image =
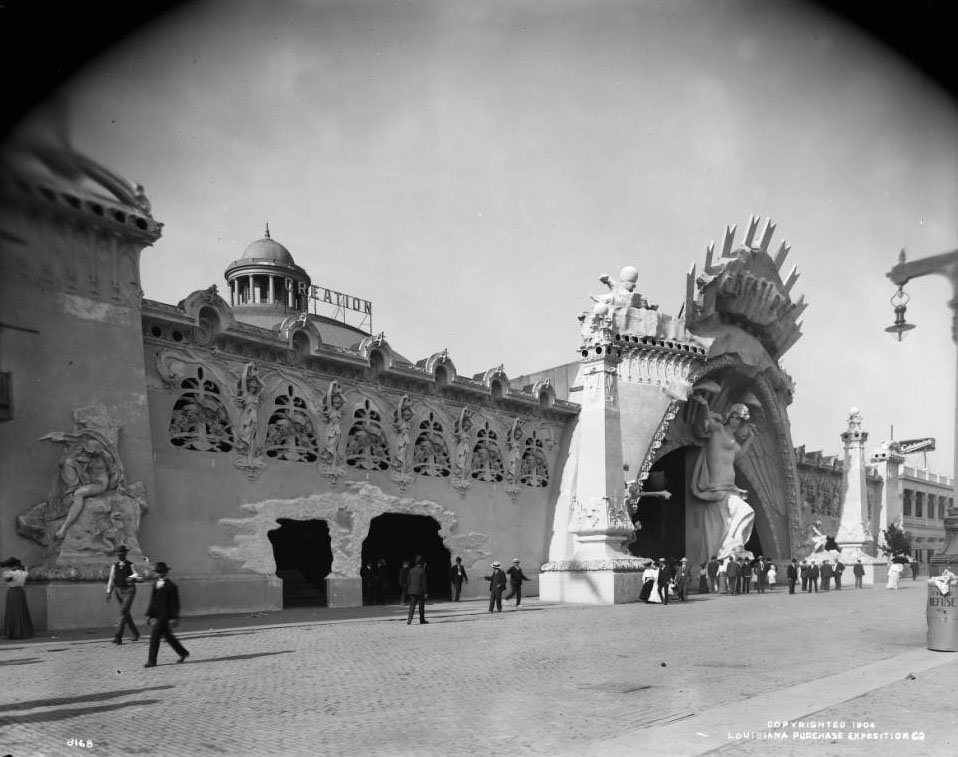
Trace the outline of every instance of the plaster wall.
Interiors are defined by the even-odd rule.
[[[360,511],[432,514],[426,509],[450,513],[449,525],[441,535],[453,558],[459,553],[472,580],[464,589],[464,596],[480,596],[487,591],[481,579],[493,558],[506,563],[518,556],[530,578],[547,558],[547,536],[552,518],[554,493],[561,471],[552,472],[549,487],[522,487],[514,500],[502,484],[474,481],[461,495],[448,478],[417,477],[402,491],[386,472],[350,470],[334,484],[313,464],[271,460],[254,480],[232,465],[232,453],[200,452],[173,446],[167,437],[173,396],[163,389],[149,392],[155,447],[156,504],[141,525],[141,545],[153,561],[161,559],[175,566],[179,576],[255,574],[271,576],[276,569],[266,531],[279,527],[276,517],[330,519],[341,506],[359,516],[352,536],[348,564],[341,564],[334,551],[334,574],[359,575],[361,545],[369,531]],[[526,593],[537,594],[536,583],[525,587]]]

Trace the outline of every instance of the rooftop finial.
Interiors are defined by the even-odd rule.
[[[265,238],[267,239],[271,239],[269,229],[268,222],[266,222],[265,229]]]

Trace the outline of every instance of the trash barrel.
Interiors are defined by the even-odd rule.
[[[944,588],[944,581],[937,583],[931,578],[928,582],[928,598],[926,610],[928,631],[927,632],[927,649],[938,651],[958,651],[958,579],[947,578],[947,593],[943,592],[940,587]]]

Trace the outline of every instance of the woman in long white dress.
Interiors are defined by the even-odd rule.
[[[889,589],[899,590],[899,580],[903,570],[902,564],[895,562],[888,568],[888,576],[886,588]]]
[[[645,587],[649,587],[651,581],[650,591],[646,600],[647,603],[661,603],[661,598],[658,593],[657,589],[657,585],[659,569],[655,563],[651,563],[643,572],[643,594],[645,594]]]
[[[770,589],[774,588],[777,580],[777,571],[775,565],[771,564],[767,573],[768,585]]]

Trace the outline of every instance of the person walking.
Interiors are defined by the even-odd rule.
[[[515,596],[516,598],[516,607],[520,606],[522,591],[522,582],[530,580],[523,572],[520,566],[520,559],[514,558],[510,567],[507,572],[509,579],[510,593],[504,598],[508,600]]]
[[[156,667],[159,646],[161,638],[167,641],[179,658],[177,662],[182,664],[190,654],[181,644],[173,633],[179,622],[180,604],[178,589],[175,583],[167,578],[170,569],[164,561],[156,562],[154,570],[158,577],[153,586],[147,613],[147,624],[152,625],[147,662],[144,667]]]
[[[715,593],[719,593],[719,581],[720,563],[714,554],[707,563],[707,574],[710,592]]]
[[[842,586],[842,575],[845,569],[845,565],[841,561],[840,556],[836,561],[833,572],[833,577],[836,591],[841,590]]]
[[[769,590],[773,590],[777,582],[777,567],[773,562],[769,562],[767,572],[767,586]]]
[[[484,578],[490,582],[490,592],[489,611],[491,614],[495,610],[502,611],[502,594],[505,589],[507,580],[506,575],[502,570],[501,562],[495,561],[491,564],[492,574]]]
[[[414,564],[409,571],[406,587],[406,594],[409,599],[407,625],[411,624],[417,605],[419,610],[419,624],[428,624],[424,611],[424,604],[427,597],[427,585],[425,561],[421,554],[415,558]]]
[[[462,564],[462,558],[457,556],[455,559],[455,563],[450,569],[450,579],[453,589],[453,601],[460,601],[461,590],[464,582],[468,583],[468,577],[465,569]]]
[[[689,567],[687,558],[683,557],[680,561],[679,566],[676,571],[675,578],[676,592],[679,600],[685,602],[687,599],[689,583],[691,582],[691,572]]]
[[[863,579],[865,572],[864,567],[859,559],[853,567],[853,572],[855,580],[855,589],[861,589],[863,585]]]
[[[803,592],[810,592],[810,567],[807,561],[803,560],[800,567],[800,572]]]
[[[719,561],[718,572],[718,592],[724,594],[729,593],[729,582],[727,570],[728,566],[727,561],[723,559],[724,560]]]
[[[3,583],[8,587],[6,595],[4,614],[3,618],[2,635],[9,639],[25,639],[33,637],[34,630],[26,598],[24,586],[28,576],[28,572],[22,562],[17,557],[12,557],[1,563]]]
[[[793,558],[787,568],[787,574],[788,594],[795,594],[795,588],[798,577],[798,566],[796,558]]]
[[[127,558],[128,550],[126,546],[121,545],[116,548],[115,553],[119,559],[111,565],[106,591],[106,601],[108,602],[115,596],[119,605],[120,618],[112,642],[116,644],[122,644],[124,629],[128,626],[134,642],[139,640],[140,634],[131,615],[131,610],[136,594],[136,583],[143,580],[131,562]]]
[[[665,558],[660,558],[659,573],[657,579],[657,591],[663,605],[669,605],[669,587],[672,577],[672,573],[667,561]]]

